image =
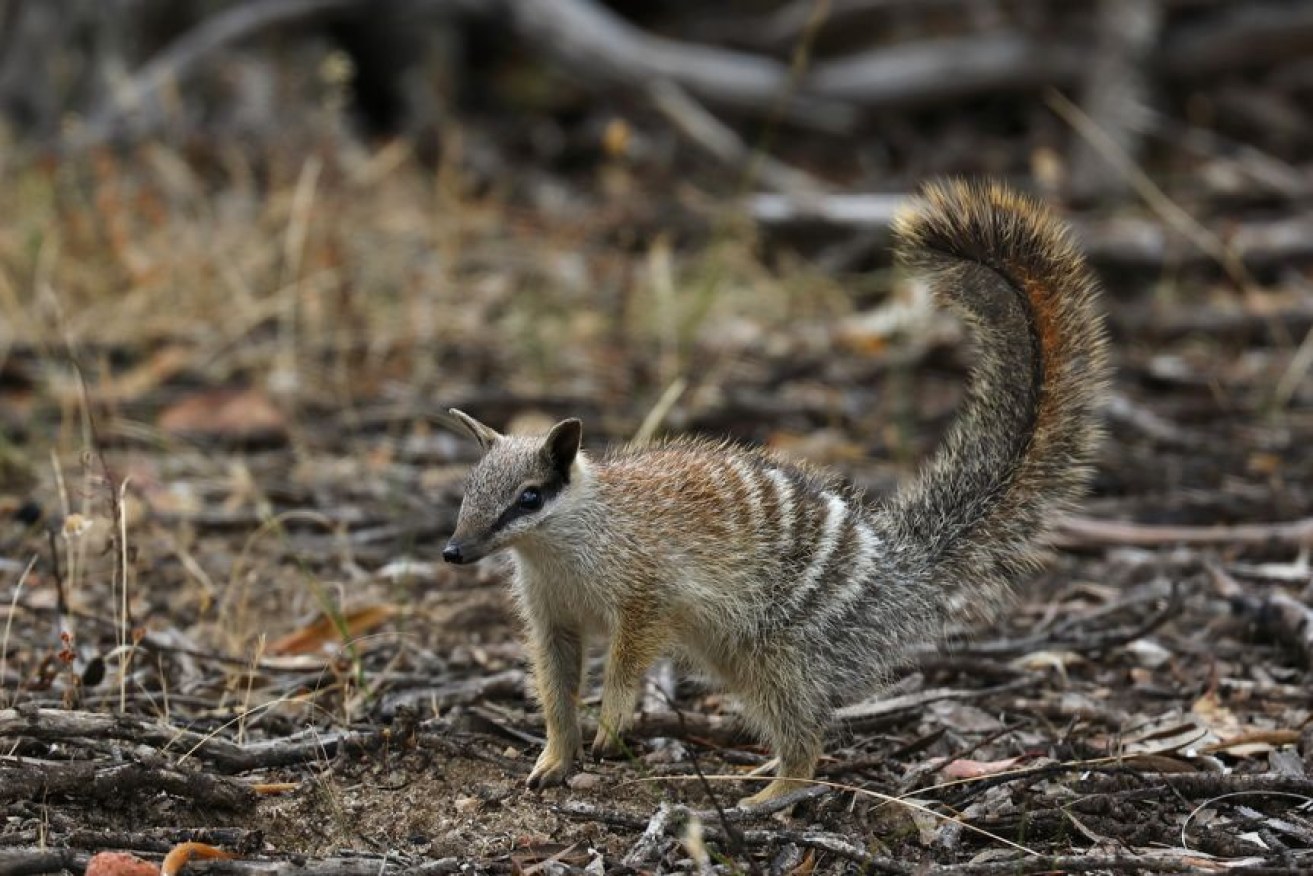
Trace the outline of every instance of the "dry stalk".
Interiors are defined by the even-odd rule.
[[[3,685],[7,672],[8,647],[13,619],[16,613],[18,601],[24,585],[36,562],[38,556],[34,555],[22,572],[17,581],[6,620],[3,635],[0,639],[0,707],[7,707],[9,703],[7,692]],[[17,702],[19,685],[15,686],[14,702]]]

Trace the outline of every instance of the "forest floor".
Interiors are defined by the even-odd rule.
[[[439,561],[475,447],[438,427],[438,412],[455,404],[498,426],[529,429],[564,415],[583,417],[588,447],[633,437],[648,419],[664,432],[727,435],[834,466],[872,497],[887,493],[932,451],[958,403],[970,357],[956,322],[927,310],[915,282],[887,270],[882,237],[795,248],[679,179],[641,179],[618,160],[598,168],[585,196],[544,178],[511,192],[473,185],[449,166],[426,171],[400,147],[259,164],[219,152],[208,167],[160,147],[71,167],[6,168],[0,234],[0,564],[0,871],[78,873],[97,850],[125,850],[154,861],[185,840],[222,848],[234,861],[193,865],[197,871],[267,873],[724,871],[765,873],[1308,872],[1313,869],[1310,589],[1313,585],[1313,397],[1305,375],[1313,310],[1299,269],[1269,272],[1241,290],[1220,271],[1104,267],[1116,370],[1094,492],[1077,519],[1058,529],[1054,562],[1019,588],[1015,608],[997,623],[912,655],[888,696],[842,710],[832,728],[817,785],[788,817],[733,810],[767,753],[737,727],[732,699],[667,670],[651,684],[625,760],[585,765],[566,787],[531,794],[523,786],[543,737],[502,565],[450,568]],[[595,679],[582,703],[590,720],[598,705]]]

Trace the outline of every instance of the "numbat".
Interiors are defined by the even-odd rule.
[[[1097,416],[1106,372],[1104,336],[1095,283],[1063,225],[1039,203],[996,184],[945,182],[925,187],[920,204],[896,223],[897,253],[903,264],[928,276],[938,301],[957,312],[973,330],[980,349],[962,409],[937,453],[912,482],[885,501],[869,502],[830,475],[761,450],[694,439],[612,450],[597,458],[581,450],[581,421],[564,419],[542,437],[505,436],[457,410],[450,413],[485,451],[469,475],[457,527],[442,556],[461,565],[509,548],[515,561],[514,593],[529,628],[535,681],[546,721],[547,743],[528,780],[531,789],[563,782],[581,747],[577,708],[587,640],[595,635],[609,641],[594,758],[617,754],[646,669],[667,652],[718,679],[740,699],[745,719],[774,747],[779,776],[742,806],[777,798],[812,777],[833,707],[880,691],[909,645],[936,638],[948,622],[986,618],[1003,604],[1011,583],[1039,563],[1038,539],[1085,489],[1101,431]]]

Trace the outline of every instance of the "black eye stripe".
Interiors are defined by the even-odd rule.
[[[554,476],[547,481],[539,485],[527,485],[517,492],[511,503],[500,515],[490,529],[495,532],[504,528],[515,520],[536,513],[556,496],[560,493],[566,484],[565,480],[558,476]],[[540,499],[536,507],[528,508],[521,506],[520,499],[524,493],[532,489],[537,489]]]

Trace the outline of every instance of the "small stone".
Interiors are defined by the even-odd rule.
[[[567,781],[568,787],[574,790],[588,790],[594,788],[600,783],[602,778],[600,774],[581,772],[570,777]]]
[[[519,757],[521,753],[518,749],[513,746],[509,746],[502,752],[503,756],[509,759],[514,759]]]
[[[654,742],[653,749],[641,758],[645,763],[653,765],[679,763],[687,760],[687,750],[680,741],[671,739],[666,739]]]

